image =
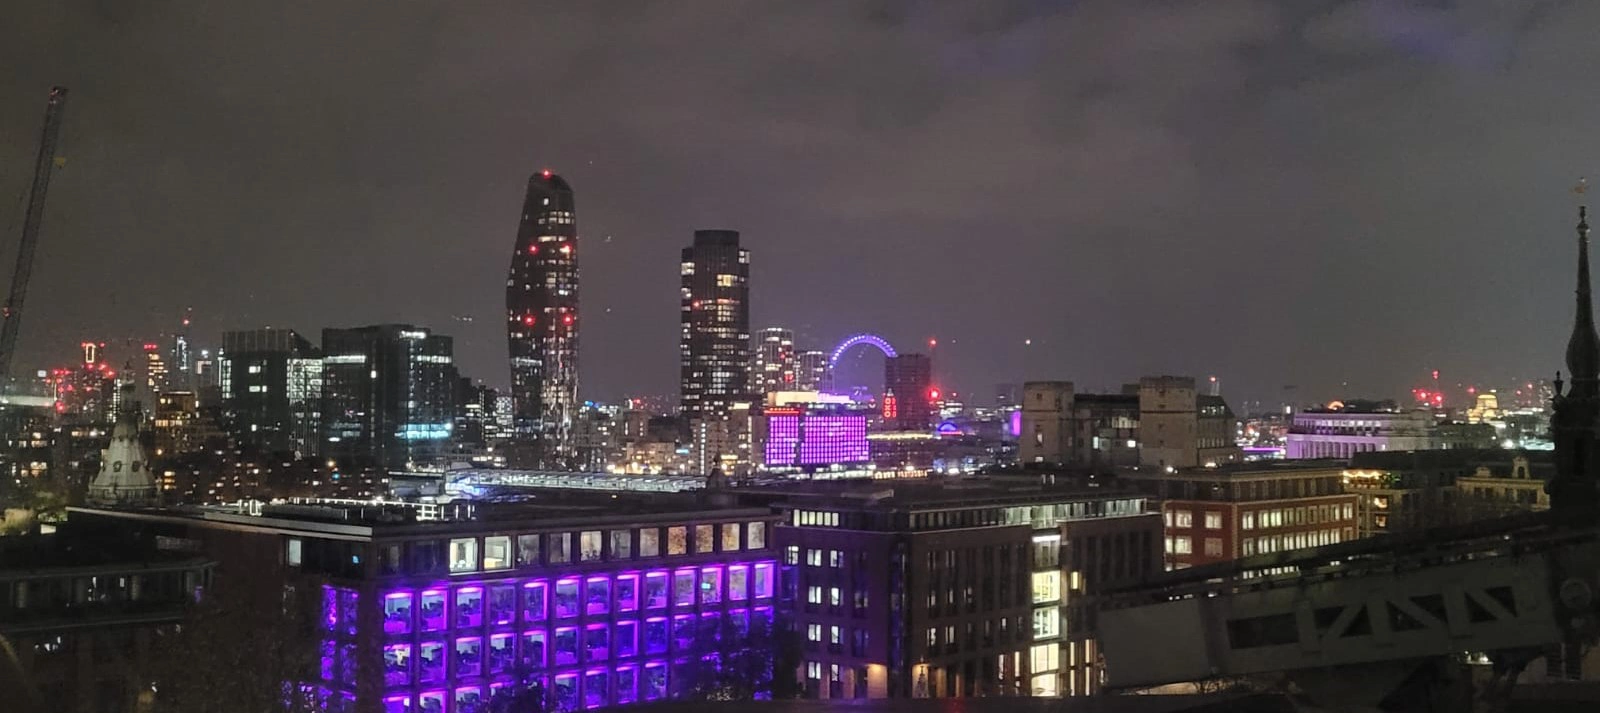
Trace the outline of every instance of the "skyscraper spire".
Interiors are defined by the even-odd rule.
[[[1573,329],[1567,348],[1566,357],[1574,394],[1586,398],[1600,396],[1600,337],[1597,333],[1593,313],[1590,277],[1589,254],[1589,228],[1586,218],[1586,206],[1581,206],[1579,210],[1578,237],[1578,269],[1576,293],[1576,309]]]

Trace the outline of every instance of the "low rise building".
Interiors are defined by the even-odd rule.
[[[1138,384],[1125,385],[1119,394],[1079,394],[1071,381],[1028,382],[1024,387],[1018,448],[1020,462],[1034,466],[1146,466],[1179,468],[1240,462],[1243,455],[1235,443],[1236,418],[1221,396],[1198,393],[1191,377],[1156,376],[1142,378]]]
[[[1165,525],[1166,566],[1176,569],[1231,560],[1258,554],[1331,544],[1357,538],[1356,508],[1359,496],[1344,491],[1342,463],[1257,462],[1211,468],[1189,469],[1173,472],[1127,472],[1118,478],[1135,484],[1143,493],[1160,499]]]
[[[1087,695],[1098,690],[1100,675],[1093,621],[1083,599],[1099,583],[1121,581],[1159,571],[1161,522],[1145,496],[1068,487],[1012,487],[980,479],[953,483],[904,481],[851,484],[813,483],[763,488],[785,515],[776,535],[783,552],[783,589],[797,631],[804,633],[801,656],[807,695],[817,698],[875,698]]]

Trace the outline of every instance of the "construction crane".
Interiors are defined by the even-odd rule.
[[[3,321],[0,325],[0,394],[9,389],[10,371],[16,348],[24,301],[31,274],[50,179],[55,163],[55,154],[67,89],[58,86],[51,89],[48,100],[45,123],[23,225],[13,277],[5,304],[0,314]]]

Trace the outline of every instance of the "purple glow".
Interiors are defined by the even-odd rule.
[[[896,357],[898,352],[885,340],[875,335],[863,333],[849,337],[839,344],[832,353],[829,360],[829,369],[835,368],[845,352],[857,345],[864,344],[876,347],[887,357]]]
[[[767,559],[688,565],[667,570],[632,570],[611,575],[573,573],[558,579],[491,578],[462,582],[459,588],[381,590],[374,602],[381,602],[385,640],[379,644],[378,684],[388,688],[381,699],[386,713],[391,705],[411,704],[410,713],[420,713],[424,699],[434,710],[469,713],[487,705],[486,694],[520,681],[542,679],[559,702],[582,709],[670,698],[674,662],[660,660],[670,654],[692,662],[708,645],[704,623],[726,622],[737,631],[747,631],[751,609],[723,610],[728,602],[767,604],[754,615],[770,617],[777,562]],[[329,633],[323,643],[323,671],[337,696],[355,690],[355,654]],[[571,618],[552,630],[537,627],[544,614],[527,608],[529,595],[547,605],[552,580],[573,596]],[[652,597],[637,590],[640,582],[660,585],[654,616],[642,619],[628,618]],[[336,628],[345,620],[343,589],[329,588]],[[525,594],[507,616],[502,616],[500,600],[519,590]],[[437,621],[436,633],[415,634],[424,620]],[[477,606],[476,618],[466,616]]]
[[[805,413],[772,415],[768,417],[768,438],[765,450],[765,465],[770,466],[822,466],[840,464],[864,463],[870,460],[870,450],[867,438],[867,417],[862,414]]]

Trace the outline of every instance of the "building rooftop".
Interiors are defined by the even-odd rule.
[[[844,506],[889,510],[1045,502],[1110,500],[1145,496],[1123,490],[1085,485],[1079,480],[1056,485],[1006,483],[985,478],[956,479],[844,481],[796,481],[739,488],[737,492],[742,496],[771,495],[775,501],[790,501],[809,506],[822,501]]]

